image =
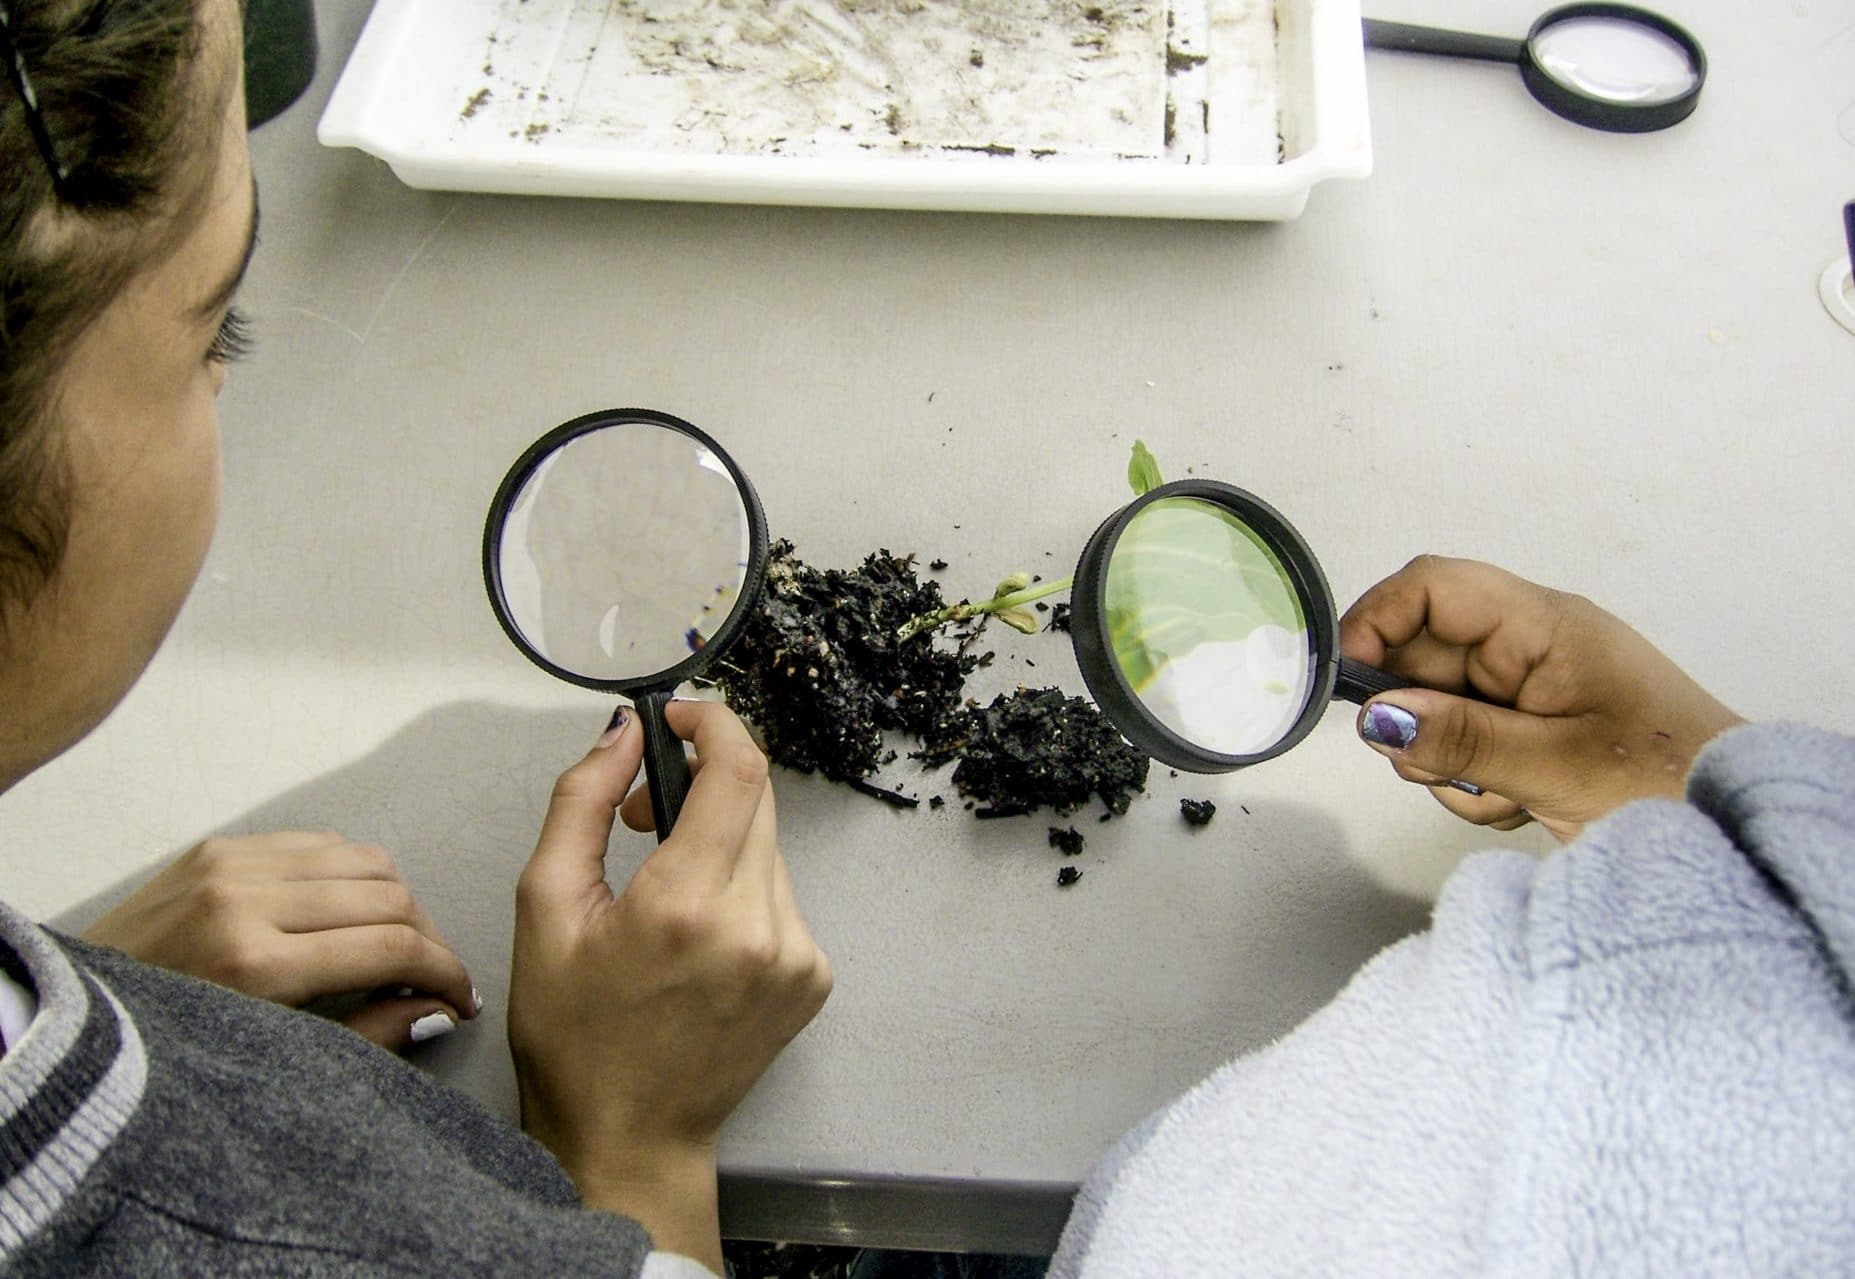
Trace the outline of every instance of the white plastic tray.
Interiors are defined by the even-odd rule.
[[[324,145],[356,147],[388,162],[402,181],[417,187],[513,193],[902,208],[1284,220],[1300,214],[1316,181],[1369,174],[1371,157],[1358,0],[858,0],[378,0],[318,126]]]

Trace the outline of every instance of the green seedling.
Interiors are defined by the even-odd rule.
[[[1036,615],[1025,606],[1070,588],[1073,583],[1072,575],[1052,582],[1035,583],[1030,572],[1020,571],[1009,575],[998,583],[991,598],[978,602],[968,600],[913,618],[897,631],[897,641],[903,641],[936,628],[980,615],[990,615],[1026,634],[1036,633],[1040,625]],[[1142,441],[1135,440],[1127,474],[1128,481],[1136,496],[1141,496],[1164,483],[1156,461]]]

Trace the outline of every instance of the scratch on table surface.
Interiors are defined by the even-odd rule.
[[[354,335],[360,344],[365,345],[375,330],[379,318],[392,298],[400,283],[426,252],[460,207],[457,202],[452,202],[437,222],[427,233],[388,282],[372,309],[360,333]]]
[[[309,308],[292,306],[285,308],[280,313],[298,315],[323,323],[341,331],[358,343],[364,343],[365,339],[361,333],[338,319]]]

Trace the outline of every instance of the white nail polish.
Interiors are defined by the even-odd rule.
[[[471,993],[473,1004],[473,1012],[480,1014],[484,1006],[484,1002],[478,989],[473,985]]]
[[[415,993],[414,989],[409,986],[400,986],[395,992],[397,997],[404,998],[412,997]]]
[[[412,1043],[420,1043],[452,1032],[455,1028],[455,1022],[443,1012],[433,1012],[414,1021],[410,1028],[409,1037]]]

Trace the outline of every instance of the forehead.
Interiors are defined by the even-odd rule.
[[[202,188],[183,213],[190,225],[183,231],[173,251],[147,274],[146,284],[166,298],[174,315],[183,320],[200,319],[222,287],[242,266],[253,226],[255,203],[245,126],[241,70],[242,53],[235,24],[228,36],[225,23],[209,20],[200,58],[199,88],[211,101],[208,131],[215,150],[199,157]]]

